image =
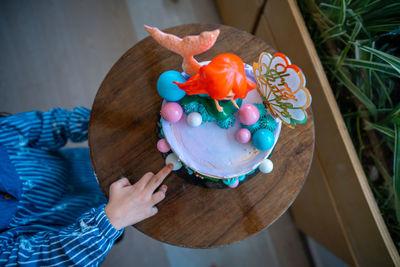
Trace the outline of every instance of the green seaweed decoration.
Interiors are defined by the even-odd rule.
[[[214,104],[214,100],[208,97],[204,97],[197,95],[187,95],[179,102],[183,109],[183,110],[187,115],[193,112],[197,112],[201,114],[203,122],[204,123],[216,121],[216,122],[219,127],[227,129],[233,126],[235,121],[234,113],[238,109],[229,101],[220,101],[220,105],[223,109],[223,111],[219,112]],[[242,103],[242,99],[237,99],[236,102],[240,108]]]

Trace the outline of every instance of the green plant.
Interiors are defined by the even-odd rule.
[[[399,250],[400,246],[400,86],[399,82],[400,74],[400,0],[333,0],[329,1],[307,0],[299,0],[299,5],[319,55],[323,64],[349,132],[358,153],[359,158],[369,179],[371,187],[393,239]]]

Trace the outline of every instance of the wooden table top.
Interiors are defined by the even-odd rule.
[[[178,246],[199,248],[226,245],[246,238],[269,226],[286,211],[301,190],[309,171],[314,151],[314,127],[312,114],[309,110],[309,120],[295,129],[284,126],[271,158],[274,164],[274,171],[269,174],[260,173],[255,177],[233,189],[209,189],[190,184],[173,173],[164,181],[168,186],[166,197],[158,206],[158,214],[133,226],[147,235],[160,241]],[[93,104],[89,128],[89,144],[92,163],[102,190],[108,196],[109,185],[121,176],[126,176],[133,184],[148,171],[156,172],[165,165],[164,160],[156,147],[157,139],[155,129],[162,101],[156,90],[157,79],[162,72],[169,70],[181,71],[181,57],[158,45],[151,37],[147,37],[128,50],[117,62],[108,73],[100,87]],[[199,61],[210,60],[218,54],[228,52],[234,53],[241,57],[244,62],[251,64],[256,61],[262,51],[275,52],[267,43],[248,33],[228,26],[195,24],[175,27],[165,30],[181,37],[219,28],[221,32],[213,48],[195,58]]]

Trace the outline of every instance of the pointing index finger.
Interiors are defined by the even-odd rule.
[[[147,185],[147,189],[151,191],[151,193],[153,193],[157,187],[161,185],[161,184],[164,180],[171,172],[173,168],[173,166],[172,164],[168,164],[168,165],[162,168],[157,174],[153,176]]]

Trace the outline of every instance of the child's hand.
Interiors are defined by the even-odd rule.
[[[171,171],[173,167],[171,163],[162,169],[155,175],[151,172],[147,173],[136,183],[132,185],[127,178],[122,178],[110,185],[110,195],[108,204],[105,207],[105,213],[111,224],[118,230],[141,221],[156,214],[158,210],[154,206],[165,198],[166,185],[163,185],[155,194],[154,192],[161,184],[165,178]]]

